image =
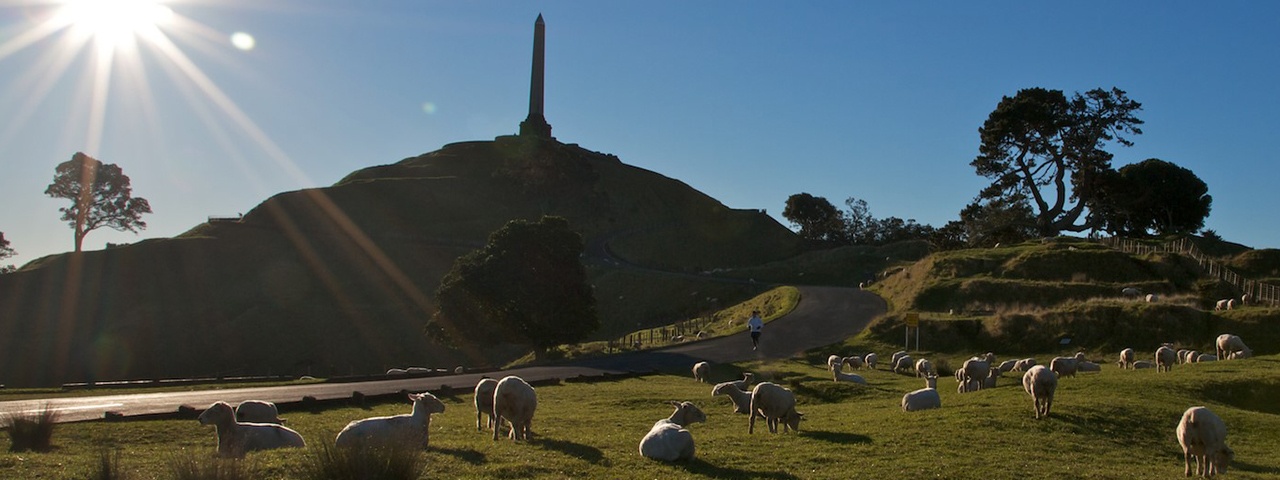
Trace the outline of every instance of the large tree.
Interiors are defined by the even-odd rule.
[[[1063,231],[1081,232],[1091,227],[1090,217],[1082,215],[1111,168],[1112,154],[1103,149],[1110,143],[1132,146],[1128,136],[1142,133],[1138,126],[1144,123],[1133,114],[1141,108],[1141,103],[1130,100],[1122,89],[1095,89],[1069,98],[1060,90],[1032,88],[1019,91],[1014,97],[1004,97],[980,129],[980,154],[971,163],[979,175],[992,179],[993,183],[978,194],[981,201],[1008,201],[1020,196],[1034,208],[1036,233],[1041,236],[1054,236]]]
[[[1152,158],[1141,162],[1124,166],[1115,173],[1108,176],[1096,200],[1089,207],[1092,215],[1096,216],[1101,228],[1114,235],[1146,236],[1153,233],[1157,235],[1194,232],[1202,228],[1211,210],[1212,198],[1208,193],[1208,186],[1190,170],[1163,160]]]
[[[782,215],[799,228],[798,234],[804,238],[814,240],[843,241],[845,226],[838,209],[824,197],[817,197],[807,193],[793,194],[788,198]]]
[[[141,215],[151,213],[149,202],[142,197],[133,197],[129,178],[116,164],[105,164],[81,152],[76,152],[72,159],[57,166],[53,181],[44,192],[51,197],[71,200],[71,205],[60,209],[62,220],[67,221],[74,231],[74,248],[77,253],[81,251],[84,238],[89,232],[101,227],[108,227],[120,231],[136,232],[147,227],[141,219]]]
[[[595,300],[580,258],[585,248],[581,236],[571,230],[565,218],[547,216],[536,222],[513,220],[492,234],[486,245],[457,259],[452,268],[443,278],[436,294],[438,308],[425,327],[429,336],[444,343],[458,346],[481,345],[496,341],[531,345],[539,355],[555,345],[580,341],[600,327]]]

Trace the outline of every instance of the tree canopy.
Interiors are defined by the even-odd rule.
[[[844,236],[845,225],[838,209],[824,197],[816,197],[808,193],[793,194],[788,198],[782,215],[799,228],[798,234],[804,238],[814,240],[841,241]]]
[[[1090,207],[1102,229],[1114,235],[1146,236],[1153,233],[1158,235],[1194,232],[1202,228],[1211,210],[1212,198],[1208,193],[1208,186],[1190,170],[1163,160],[1152,158],[1138,163],[1127,165],[1107,177],[1103,184],[1098,197]]]
[[[994,181],[979,194],[979,200],[996,200],[1006,204],[1023,201],[1033,208],[1036,233],[1041,236],[1054,236],[1063,231],[1081,232],[1091,227],[1090,217],[1082,215],[1100,189],[1103,180],[1111,169],[1112,154],[1103,149],[1110,143],[1132,146],[1128,136],[1142,134],[1139,127],[1143,122],[1133,114],[1142,108],[1140,103],[1130,100],[1122,89],[1095,89],[1069,98],[1060,90],[1030,88],[1019,91],[1014,97],[1004,97],[980,129],[980,153],[971,163],[978,174]]]
[[[14,256],[17,252],[11,247],[10,241],[6,239],[3,232],[0,232],[0,260]],[[0,265],[0,273],[7,273],[14,270],[13,265]]]
[[[490,236],[486,245],[457,259],[437,290],[437,310],[425,326],[428,336],[444,343],[459,346],[500,342],[532,345],[539,354],[559,344],[577,342],[585,338],[600,327],[593,290],[586,281],[586,271],[579,259],[585,248],[581,236],[570,229],[566,219],[547,216],[536,222],[513,220]]]
[[[74,247],[76,252],[81,251],[84,237],[91,231],[103,227],[108,227],[120,231],[136,232],[147,227],[141,216],[152,212],[148,201],[140,197],[133,197],[129,178],[116,164],[105,164],[81,152],[76,152],[72,159],[57,166],[53,181],[44,192],[51,197],[71,200],[71,206],[60,208],[61,219],[69,224],[74,232]]]

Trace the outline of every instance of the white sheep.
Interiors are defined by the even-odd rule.
[[[1066,357],[1060,356],[1052,359],[1049,365],[1049,369],[1055,373],[1057,377],[1066,376],[1074,376],[1076,372],[1076,367],[1077,361],[1075,357]]]
[[[750,372],[744,372],[742,380],[732,382],[738,389],[743,391],[747,391],[750,383],[754,381],[754,375]]]
[[[962,380],[962,384],[967,387],[972,382],[978,382],[978,389],[981,389],[984,381],[990,376],[991,369],[991,365],[986,359],[991,357],[974,357],[965,361],[962,368],[965,372]]]
[[[898,351],[893,353],[890,360],[889,365],[891,368],[895,366],[900,358],[909,354],[905,351]]]
[[[1145,360],[1138,360],[1133,363],[1133,369],[1146,369],[1155,368],[1156,364],[1153,362]]]
[[[353,421],[346,425],[335,438],[335,446],[341,448],[372,446],[415,445],[426,448],[429,444],[430,414],[445,412],[445,405],[437,398],[428,392],[417,394],[408,394],[407,398],[414,404],[411,414],[374,417]]]
[[[695,363],[692,367],[693,378],[698,382],[707,383],[707,376],[711,365],[705,361]]]
[[[839,371],[842,367],[843,357],[836,355],[829,355],[827,364],[829,371]]]
[[[1251,294],[1250,293],[1246,293],[1241,296],[1240,302],[1242,306],[1248,304],[1252,303],[1253,298]]]
[[[694,422],[706,422],[706,415],[691,402],[679,402],[671,401],[671,405],[675,407],[675,411],[667,418],[658,420],[640,442],[639,447],[640,454],[647,458],[663,461],[691,460],[694,456],[695,446],[691,433],[685,428]]]
[[[1022,383],[1025,391],[1032,396],[1036,419],[1047,417],[1050,412],[1058,380],[1058,374],[1040,364],[1029,369],[1023,376]]]
[[[857,355],[853,356],[844,357],[842,363],[847,366],[852,370],[857,370],[862,368],[864,363],[863,359]]]
[[[1222,334],[1216,338],[1216,355],[1219,360],[1227,359],[1232,352],[1243,351],[1251,351],[1239,336],[1230,334]]]
[[[926,379],[926,387],[904,394],[901,403],[902,410],[908,412],[942,407],[941,406],[940,396],[936,388],[937,376],[928,376]]]
[[[1157,371],[1171,371],[1172,366],[1176,363],[1176,352],[1167,346],[1160,346],[1155,353],[1155,360],[1157,368]]]
[[[868,369],[875,370],[877,366],[878,357],[876,353],[872,352],[867,354],[864,358],[864,363]]]
[[[915,361],[910,355],[905,355],[900,357],[894,362],[892,370],[896,373],[909,374],[914,373],[914,365]]]
[[[1023,372],[1028,370],[1033,366],[1037,365],[1037,361],[1033,358],[1025,358],[1017,361],[1012,371]]]
[[[1188,352],[1184,363],[1197,363],[1199,358],[1200,352],[1193,350]]]
[[[507,376],[500,380],[495,388],[494,398],[495,426],[501,426],[504,419],[509,422],[511,427],[510,438],[514,440],[528,440],[531,433],[531,423],[537,407],[537,398],[535,390],[528,383],[518,376]],[[499,428],[494,427],[493,440],[497,440]]]
[[[832,372],[834,382],[849,382],[866,385],[866,381],[863,377],[855,373],[846,373],[838,370]]]
[[[1184,476],[1192,476],[1192,459],[1195,459],[1196,466],[1195,473],[1201,476],[1213,476],[1219,473],[1225,473],[1230,462],[1234,457],[1234,452],[1225,443],[1227,432],[1225,424],[1221,418],[1203,406],[1194,406],[1185,411],[1176,430],[1177,438],[1184,452]]]
[[[454,374],[457,375],[461,375],[465,373],[465,367],[461,366],[456,366],[454,370]]]
[[[751,393],[745,391],[738,387],[736,382],[723,382],[714,386],[712,390],[712,396],[721,395],[725,395],[730,398],[734,406],[734,413],[747,414],[750,412]]]
[[[1215,361],[1218,359],[1214,354],[1202,353],[1204,354],[1200,354],[1195,363],[1201,363]]]
[[[1226,307],[1227,310],[1232,310],[1236,307],[1238,302],[1235,298],[1231,298],[1230,300],[1229,298]]]
[[[498,383],[496,379],[486,377],[481,379],[477,384],[474,390],[474,402],[476,413],[476,427],[478,431],[482,431],[488,428],[495,428],[494,397],[494,392]],[[487,419],[482,423],[482,415],[486,415]]]
[[[1229,304],[1231,301],[1231,299],[1222,299],[1215,302],[1214,310],[1217,311],[1225,310],[1229,309]]]
[[[1000,377],[1001,372],[997,369],[990,369],[988,376],[983,379],[981,387],[982,389],[995,388],[997,385],[998,378]]]
[[[1076,369],[1077,372],[1101,372],[1101,367],[1099,364],[1085,360],[1087,361],[1077,362]]]
[[[1238,359],[1242,359],[1251,358],[1252,354],[1251,350],[1235,351],[1229,354],[1227,358],[1233,360]]]
[[[991,366],[997,365],[997,360],[996,355],[992,352],[988,352],[984,355],[978,356],[973,358],[978,358],[986,361]]]
[[[1154,303],[1158,301],[1159,299],[1158,295],[1154,294],[1146,294],[1145,299],[1146,303]]]
[[[1193,351],[1189,349],[1180,349],[1176,351],[1177,357],[1177,363],[1180,364],[1190,363],[1189,356]]]
[[[271,402],[260,400],[246,400],[237,405],[235,409],[236,421],[243,423],[264,423],[281,424],[285,421],[279,418],[277,406]]]
[[[932,363],[927,359],[921,359],[916,361],[915,365],[916,377],[927,377],[935,373],[933,369]]]
[[[1123,296],[1131,298],[1139,298],[1142,294],[1142,290],[1138,288],[1134,287],[1124,287],[1121,292]]]
[[[218,439],[218,455],[227,458],[242,458],[247,452],[289,447],[305,447],[305,442],[299,433],[282,425],[263,423],[242,423],[237,421],[232,407],[225,402],[219,401],[213,404],[197,418],[202,425],[214,425]]]
[[[1117,363],[1122,369],[1131,369],[1136,359],[1136,352],[1131,348],[1126,348],[1121,350],[1119,355],[1119,359]]]
[[[1007,360],[1000,363],[996,369],[1003,374],[1014,370],[1020,360]]]
[[[396,368],[391,368],[386,371],[385,375],[403,375],[408,373],[406,369]]]
[[[771,382],[764,382],[757,385],[752,391],[750,406],[749,434],[753,433],[756,417],[764,417],[770,433],[777,433],[777,428],[779,423],[783,424],[784,432],[788,430],[799,432],[799,423],[803,418],[803,414],[795,410],[795,396],[790,390]]]

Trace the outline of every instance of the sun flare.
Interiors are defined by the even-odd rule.
[[[72,30],[94,40],[100,48],[113,49],[132,43],[139,36],[147,37],[157,32],[158,27],[168,22],[173,16],[173,11],[159,0],[64,0],[58,14]]]

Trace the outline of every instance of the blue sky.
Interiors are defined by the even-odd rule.
[[[977,153],[978,129],[1001,97],[1034,86],[1074,92],[1117,86],[1142,105],[1143,133],[1131,148],[1113,147],[1116,167],[1154,157],[1191,169],[1208,184],[1215,201],[1207,225],[1229,240],[1260,248],[1280,248],[1280,228],[1273,208],[1280,203],[1280,160],[1273,145],[1280,118],[1280,2],[1029,2],[495,1],[175,0],[163,3],[173,14],[158,23],[164,37],[136,33],[135,48],[117,47],[111,62],[98,62],[93,39],[74,47],[75,27],[33,34],[62,4],[45,0],[0,0],[0,229],[20,255],[1,262],[18,264],[73,248],[71,229],[57,218],[64,202],[43,195],[57,165],[79,150],[121,167],[155,210],[141,234],[102,229],[88,234],[85,249],[179,234],[213,216],[243,213],[275,193],[334,183],[351,171],[419,155],[452,143],[515,133],[527,112],[533,21],[540,12],[547,21],[546,116],[558,140],[617,155],[625,162],[678,179],[732,207],[764,209],[779,219],[787,196],[804,191],[842,206],[848,196],[865,199],[876,217],[898,216],[941,227],[988,183],[968,165]],[[253,37],[253,49],[233,45],[237,31]]]

